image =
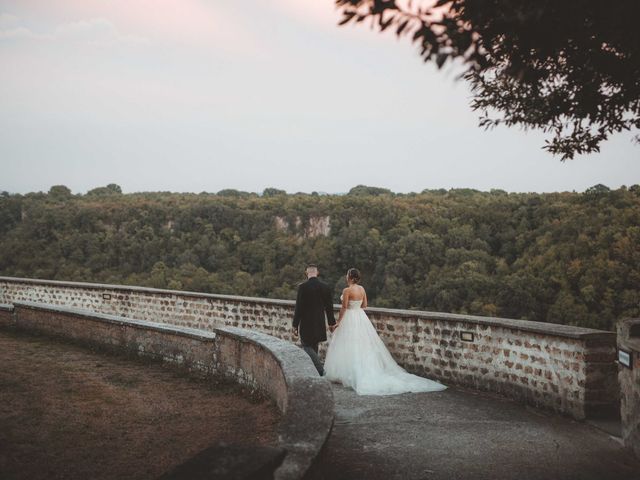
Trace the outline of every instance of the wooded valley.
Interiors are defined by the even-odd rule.
[[[336,302],[344,283],[344,272],[353,265],[361,270],[371,306],[440,311],[506,317],[610,329],[619,318],[640,316],[640,185],[611,190],[599,184],[581,193],[508,193],[497,189],[487,193],[469,189],[427,190],[420,193],[396,194],[381,188],[358,186],[345,195],[291,194],[268,188],[261,195],[231,190],[216,193],[186,194],[163,192],[124,194],[113,184],[75,196],[64,186],[53,186],[48,193],[0,194],[0,275],[140,285],[162,288],[293,299],[306,262],[319,263],[322,278],[335,288]]]

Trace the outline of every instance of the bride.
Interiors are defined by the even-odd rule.
[[[348,287],[344,289],[341,297],[342,305],[339,315],[338,322],[328,347],[325,364],[325,374],[328,379],[352,388],[360,395],[385,395],[409,392],[429,392],[445,390],[446,386],[434,381],[408,373],[394,361],[363,309],[367,307],[367,299],[365,289],[359,285],[361,275],[357,269],[351,267],[346,276]]]

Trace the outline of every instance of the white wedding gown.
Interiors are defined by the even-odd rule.
[[[434,381],[408,373],[395,362],[364,311],[361,307],[362,301],[350,301],[338,328],[333,333],[327,351],[325,363],[325,377],[331,381],[336,381],[354,389],[360,395],[387,395],[411,392],[431,392],[445,390],[446,386]]]

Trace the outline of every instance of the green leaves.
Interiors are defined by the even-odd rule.
[[[394,26],[396,36],[409,36],[425,62],[433,61],[441,69],[448,60],[456,59],[466,66],[465,78],[473,90],[472,108],[480,113],[480,127],[505,125],[540,130],[549,134],[543,148],[565,161],[579,155],[598,152],[602,143],[615,133],[640,129],[640,39],[637,21],[640,16],[640,3],[636,0],[620,0],[609,5],[598,0],[537,2],[517,0],[452,0],[395,2],[379,0],[336,0],[343,15],[340,25],[372,19],[371,24],[382,32]],[[640,143],[640,133],[634,138]]]

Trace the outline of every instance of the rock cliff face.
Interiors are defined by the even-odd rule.
[[[308,237],[327,236],[330,234],[330,216],[325,216],[323,217],[311,217],[308,225],[306,229],[306,233]]]
[[[308,238],[314,238],[320,236],[329,236],[331,229],[329,216],[320,216],[316,217],[310,217],[304,228],[304,236]],[[290,223],[286,218],[279,216],[275,216],[275,225],[277,230],[284,231],[289,231],[290,227]],[[302,221],[300,217],[296,217],[294,224],[296,228],[300,228]]]
[[[277,230],[282,231],[288,231],[289,227],[289,223],[288,220],[283,217],[279,216],[275,216],[275,225]]]

